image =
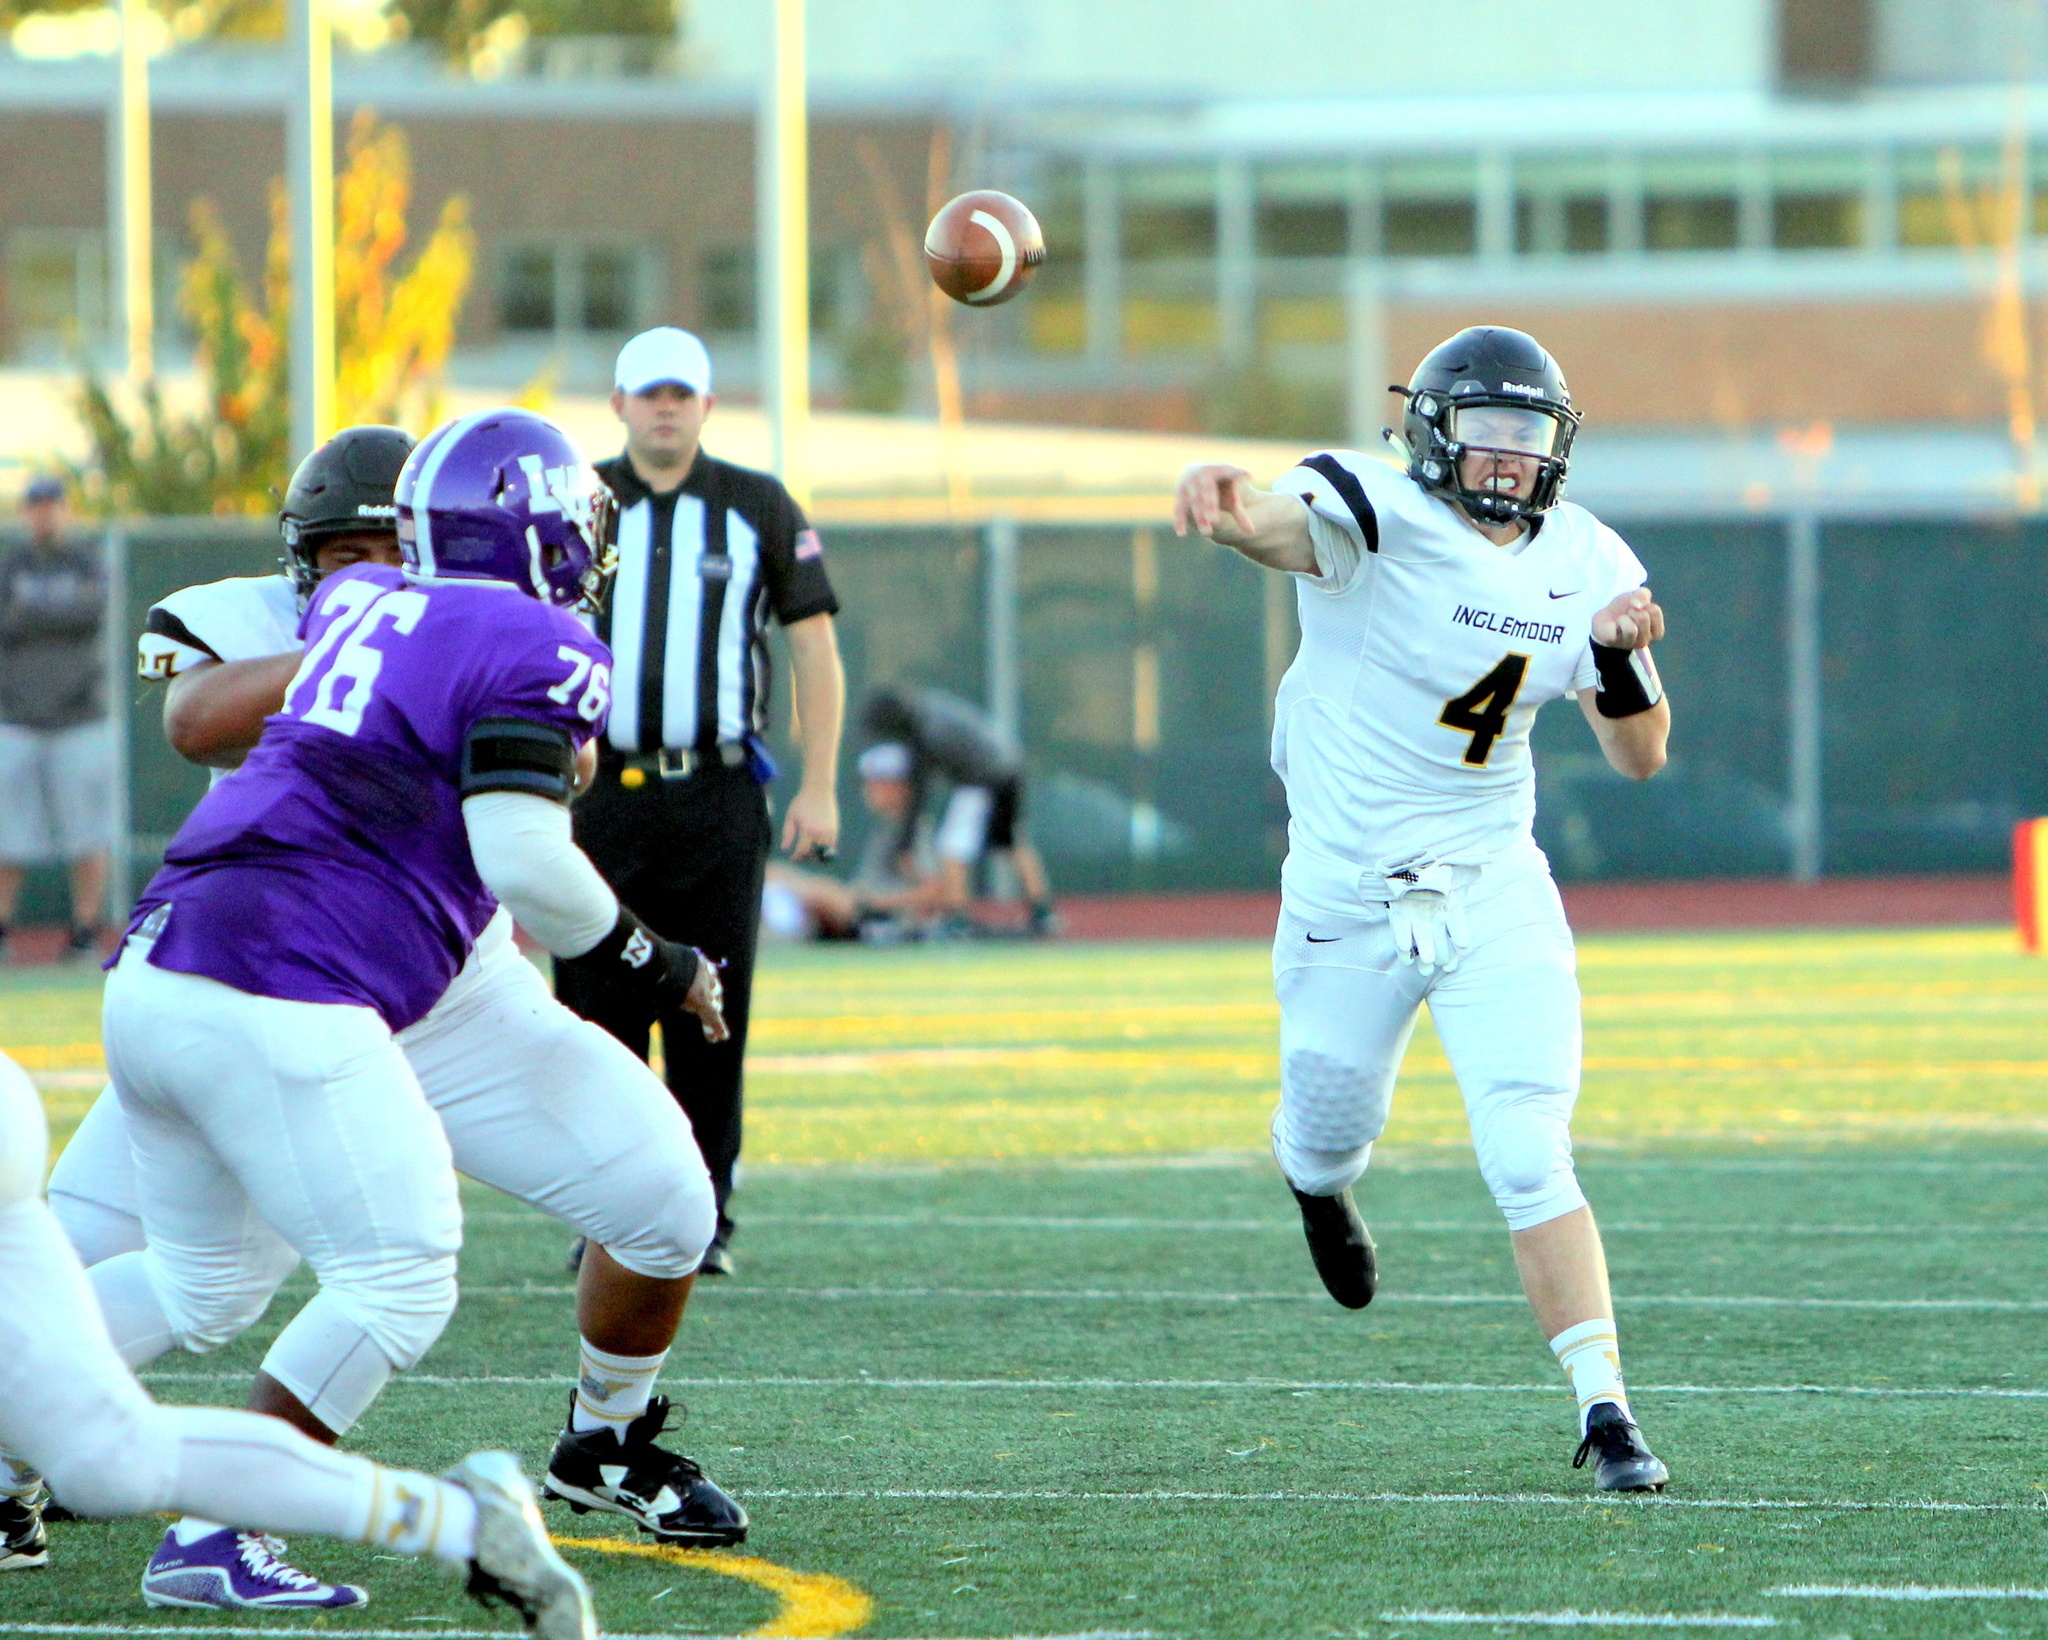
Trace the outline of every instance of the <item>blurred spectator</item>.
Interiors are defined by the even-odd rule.
[[[952,786],[934,837],[947,911],[964,916],[971,898],[974,867],[990,854],[1009,853],[1029,907],[1028,932],[1042,937],[1057,932],[1057,919],[1043,862],[1023,830],[1024,780],[1022,753],[987,713],[967,701],[936,689],[910,690],[885,685],[868,699],[864,725],[872,742],[895,744],[909,751],[909,801],[895,830],[894,855],[901,859],[911,851],[916,827],[935,783],[943,778]]]
[[[911,751],[900,744],[871,745],[858,761],[864,806],[876,820],[852,876],[846,882],[821,872],[805,871],[776,862],[769,866],[762,918],[768,931],[781,937],[890,943],[921,937],[945,901],[945,890],[938,867],[930,821],[912,813]],[[899,848],[905,817],[913,820],[909,851]]]
[[[57,477],[38,477],[26,490],[22,506],[30,542],[0,557],[0,951],[14,918],[26,866],[60,861],[69,867],[71,898],[70,954],[84,957],[97,951],[104,912],[113,816],[113,746],[105,699],[102,636],[108,589],[98,548],[71,541],[66,489]]]

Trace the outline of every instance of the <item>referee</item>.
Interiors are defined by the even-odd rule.
[[[771,617],[784,627],[792,662],[802,780],[784,819],[781,844],[797,860],[830,857],[840,825],[834,786],[845,691],[833,620],[838,607],[815,530],[778,479],[704,454],[700,434],[713,402],[710,358],[696,335],[664,326],[633,337],[618,354],[611,405],[626,429],[626,451],[596,468],[618,500],[618,570],[598,630],[613,651],[612,711],[595,784],[574,811],[576,838],[613,888],[663,937],[696,946],[722,964],[729,1042],[707,1043],[695,1020],[678,1010],[656,1016],[606,984],[557,968],[559,999],[646,1058],[653,1024],[661,1025],[667,1083],[689,1118],[714,1183],[720,1222],[701,1269],[707,1274],[731,1274],[729,1198],[740,1147],[743,1061],[765,868],[773,833],[765,786],[775,773],[764,744],[771,684],[765,627]]]

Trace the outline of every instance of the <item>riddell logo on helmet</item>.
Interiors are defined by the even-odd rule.
[[[1548,398],[1548,393],[1544,387],[1508,382],[1500,385],[1498,391],[1504,394],[1514,394],[1537,398]]]

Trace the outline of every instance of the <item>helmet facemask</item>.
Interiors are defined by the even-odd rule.
[[[1412,459],[1411,472],[1427,491],[1458,503],[1476,522],[1506,524],[1536,517],[1555,504],[1568,468],[1569,450],[1580,419],[1567,403],[1514,393],[1454,392],[1448,395],[1427,389],[1410,392],[1406,424]],[[1473,457],[1483,458],[1468,476]]]

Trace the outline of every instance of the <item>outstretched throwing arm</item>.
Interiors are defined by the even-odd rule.
[[[1176,491],[1173,518],[1176,535],[1186,536],[1190,530],[1237,551],[1265,568],[1313,575],[1318,569],[1311,539],[1308,506],[1298,496],[1257,489],[1249,472],[1231,464],[1195,464],[1185,469]]]

